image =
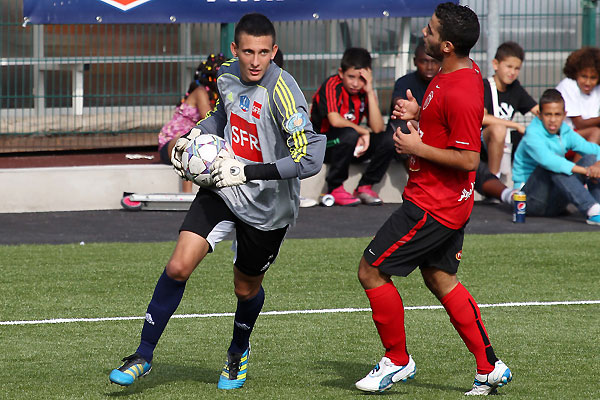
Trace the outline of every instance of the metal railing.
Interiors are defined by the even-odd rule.
[[[170,119],[175,104],[185,92],[197,65],[209,54],[220,51],[222,30],[220,24],[49,25],[23,26],[22,0],[0,0],[3,11],[0,16],[0,152],[37,151],[78,148],[148,146],[156,144],[156,136],[162,125]],[[285,55],[285,68],[296,78],[308,101],[326,77],[336,72],[344,49],[349,46],[361,46],[371,51],[374,59],[374,75],[382,109],[387,115],[394,81],[412,68],[412,48],[428,18],[383,18],[324,21],[276,22],[279,44]],[[525,48],[526,58],[520,77],[521,83],[536,99],[546,87],[553,87],[562,77],[562,68],[567,55],[581,45],[583,14],[581,0],[508,0],[497,3],[499,10],[499,41],[515,40]],[[489,69],[486,36],[490,34],[487,18],[488,0],[461,1],[473,8],[481,18],[482,36],[471,55],[485,71]]]

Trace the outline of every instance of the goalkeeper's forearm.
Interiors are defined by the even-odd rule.
[[[244,168],[244,173],[246,177],[246,181],[257,180],[275,180],[288,179],[298,177],[301,179],[311,176],[319,172],[321,167],[322,163],[307,162],[303,163],[295,163],[290,156],[276,161],[275,163],[267,163],[246,165]]]
[[[278,180],[283,179],[277,168],[276,163],[265,163],[263,164],[258,164],[246,165],[244,168],[244,172],[247,181],[256,180]]]

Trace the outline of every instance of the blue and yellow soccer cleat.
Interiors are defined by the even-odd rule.
[[[151,363],[148,362],[137,353],[135,353],[121,360],[125,363],[117,369],[112,370],[109,376],[110,382],[123,386],[129,386],[138,378],[147,375],[151,370]]]
[[[243,353],[228,353],[226,362],[219,379],[218,388],[227,390],[240,388],[245,384],[248,366],[249,348]]]

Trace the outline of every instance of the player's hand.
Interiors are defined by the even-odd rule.
[[[524,125],[520,124],[518,124],[516,129],[519,133],[523,135],[524,133],[525,135],[526,127]]]
[[[372,92],[373,90],[373,76],[371,68],[362,68],[359,70],[360,76],[365,82],[365,85],[364,90],[367,92]]]
[[[177,174],[181,177],[185,179],[186,178],[182,163],[182,154],[185,149],[190,141],[201,134],[201,130],[198,128],[192,128],[188,133],[178,138],[172,150],[171,155],[171,162],[174,167]]]
[[[407,88],[406,96],[407,94],[407,99],[399,99],[397,100],[392,113],[392,119],[413,120],[419,120],[420,114],[420,108],[417,101],[412,94],[411,90]]]
[[[422,142],[420,135],[417,129],[411,121],[407,125],[409,132],[408,134],[402,132],[400,128],[395,131],[393,137],[395,148],[398,153],[406,154],[417,155],[418,149]]]
[[[171,162],[176,172],[181,178],[186,179],[184,169],[182,163],[182,154],[190,140],[184,137],[177,138],[177,140],[172,150],[171,155]]]
[[[221,158],[214,162],[211,167],[211,176],[217,188],[241,185],[246,183],[246,177],[244,171],[244,164],[241,162],[233,158]]]
[[[589,178],[596,179],[600,178],[600,162],[596,162],[596,163],[586,168],[587,173],[585,174]]]
[[[360,135],[357,141],[357,142],[354,153],[354,157],[358,158],[364,155],[368,149],[370,144],[370,134],[366,134],[368,135]]]

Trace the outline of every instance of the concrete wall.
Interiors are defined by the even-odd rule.
[[[110,165],[104,166],[0,169],[0,213],[11,213],[51,211],[70,211],[116,209],[121,208],[120,201],[124,192],[159,193],[171,193],[180,191],[180,179],[168,165]]]
[[[100,210],[121,208],[120,201],[124,192],[145,193],[178,193],[181,188],[181,181],[170,166],[163,165],[119,165],[68,167],[0,169],[0,213]],[[374,187],[385,203],[401,203],[401,194],[407,179],[405,169],[401,164],[393,162],[382,182]],[[326,190],[325,179],[326,165],[319,174],[302,181],[301,196],[316,199]],[[352,165],[349,178],[345,183],[345,187],[349,192],[354,191],[365,165]]]

